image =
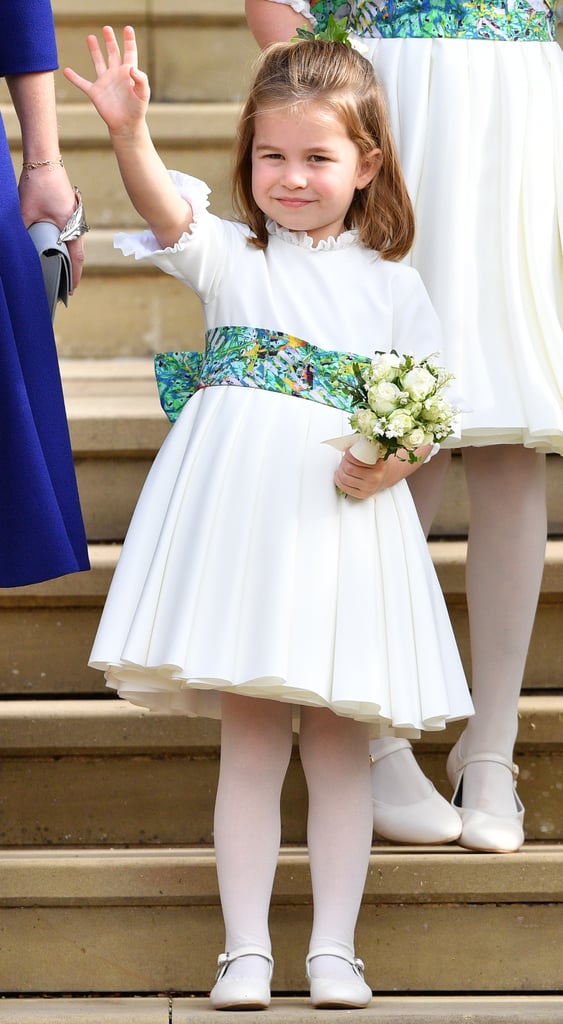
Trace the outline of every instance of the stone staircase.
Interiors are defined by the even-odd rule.
[[[206,1021],[213,1014],[205,1000],[223,939],[213,857],[212,815],[219,751],[218,723],[148,714],[108,695],[101,675],[86,667],[89,650],[131,513],[149,467],[168,430],[152,379],[154,351],[201,346],[202,320],[195,297],[163,275],[125,260],[111,248],[113,231],[138,223],[122,189],[102,122],[59,75],[60,121],[66,163],[84,193],[92,230],[87,240],[87,271],[69,309],[58,311],[56,325],[73,447],[91,551],[92,571],[39,585],[0,591],[0,944],[0,1024],[100,1022],[163,1024]],[[521,703],[517,756],[521,770],[520,793],[527,808],[525,848],[515,857],[472,854],[457,848],[394,847],[376,839],[356,941],[377,997],[362,1021],[553,1023],[563,1021],[561,938],[563,931],[563,760],[561,737],[563,714],[563,462],[548,458],[549,541],[543,584]],[[228,175],[231,140],[248,65],[256,49],[244,25],[242,0],[107,0],[54,0],[62,62],[89,74],[84,37],[104,24],[133,23],[138,31],[142,64],[150,73],[152,85],[151,129],[168,164],[205,178],[214,190],[214,209],[229,214]],[[306,792],[296,754],[284,786],[282,847],[270,918],[276,954],[274,1017],[284,1022],[318,1019],[306,999],[303,967],[311,909],[305,841]],[[464,571],[467,506],[460,461],[456,456],[430,545],[465,662],[468,658]],[[445,756],[461,727],[453,726],[418,743],[421,765],[446,795]],[[16,125],[4,94],[0,94],[8,135],[17,139]],[[348,1012],[334,1012],[334,1023],[352,1019]]]

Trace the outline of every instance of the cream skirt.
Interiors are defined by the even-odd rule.
[[[463,415],[461,434],[448,439],[446,446],[518,443],[541,450],[563,453],[563,133],[560,126],[563,108],[563,55],[557,43],[445,39],[362,39],[386,92],[404,171],[416,211],[417,233],[410,260],[419,270],[441,319],[444,332],[444,363],[457,374],[457,386],[470,410]]]
[[[408,735],[443,727],[447,721],[472,714],[472,707],[446,607],[406,482],[363,502],[337,495],[332,478],[341,455],[322,441],[349,432],[348,414],[313,402],[249,388],[215,387],[198,392],[186,405],[154,463],[137,506],[110,591],[90,661],[107,674],[108,684],[126,699],[150,708],[219,718],[221,691],[329,708],[336,713],[371,723],[373,735],[395,729]]]

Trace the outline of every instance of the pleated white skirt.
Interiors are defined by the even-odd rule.
[[[449,438],[446,446],[519,443],[542,450],[563,453],[563,133],[560,126],[563,107],[563,56],[557,43],[445,39],[362,39],[387,95],[393,125],[408,186],[415,209],[418,234],[409,260],[419,270],[439,315],[444,333],[443,361],[456,375],[458,388],[469,410],[461,417],[461,433]]]
[[[217,387],[198,392],[186,406],[155,461],[138,504],[112,585],[91,656],[91,665],[106,671],[108,683],[124,698],[150,708],[219,718],[221,691],[331,708],[336,713],[372,723],[372,735],[394,729],[411,736],[472,713],[472,707],[447,611],[407,485],[402,483],[364,502],[338,496],[332,479],[340,455],[322,441],[349,431],[348,416],[335,409],[293,397],[237,387]]]

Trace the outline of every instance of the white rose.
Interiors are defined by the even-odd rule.
[[[393,437],[402,437],[408,435],[414,429],[414,423],[411,417],[407,414],[401,411],[396,411],[389,416],[386,434]]]
[[[392,352],[388,352],[375,356],[371,363],[371,373],[375,380],[383,381],[384,380],[393,380],[401,363],[400,357],[396,354]]]
[[[353,414],[350,421],[351,426],[365,436],[370,437],[374,436],[374,429],[378,422],[378,418],[372,410],[362,409]]]
[[[371,409],[380,416],[393,412],[397,407],[400,402],[401,396],[401,390],[394,384],[383,379],[381,382],[370,386],[368,390],[368,399]]]
[[[437,396],[424,402],[420,415],[421,419],[429,423],[439,423],[449,420],[452,413],[452,409],[449,402],[438,396]]]
[[[425,367],[415,367],[406,374],[402,382],[404,388],[414,400],[420,401],[426,398],[434,389],[436,385],[436,380],[433,374],[428,371]]]
[[[409,433],[409,434],[402,437],[401,440],[406,448],[414,450],[424,445],[431,443],[432,439],[422,428],[416,428]]]
[[[408,396],[403,392],[404,397],[400,407],[403,412],[410,416],[414,420],[419,420],[423,406],[421,402],[408,401]]]

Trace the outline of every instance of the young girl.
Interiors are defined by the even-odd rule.
[[[367,361],[376,349],[411,350],[420,358],[439,347],[438,323],[417,273],[397,262],[410,246],[414,225],[381,96],[368,61],[344,44],[305,42],[275,47],[263,58],[240,120],[233,182],[241,223],[224,221],[206,211],[208,190],[200,181],[165,169],[152,144],[145,121],[149,92],[146,76],[138,70],[134,32],[125,29],[123,62],[112,29],[103,29],[107,60],[94,36],[87,39],[97,77],[93,84],[67,69],[66,76],[88,95],[106,122],[128,193],[151,230],[118,240],[124,253],[148,259],[193,288],[201,298],[206,320],[206,350],[197,392],[187,401],[154,464],[136,509],[91,658],[121,696],[147,707],[222,718],[221,768],[215,813],[215,846],[227,946],[210,999],[217,1009],[267,1007],[273,966],[267,916],[280,842],[280,793],[292,749],[292,727],[297,728],[309,796],[308,836],[314,907],[313,927],[306,967],[315,1006],[364,1007],[372,997],[354,953],[354,932],[367,870],[372,832],[368,740],[381,729],[430,730],[471,712],[471,703],[440,590],[405,480],[418,466],[394,457],[370,467],[322,443],[350,430],[339,373],[350,369],[350,352]],[[174,380],[170,402],[177,413],[179,381]]]
[[[518,729],[518,702],[542,577],[546,536],[545,452],[563,453],[563,204],[561,200],[563,56],[555,37],[555,4],[548,0],[466,3],[363,0],[245,0],[249,23],[260,44],[291,38],[300,24],[326,20],[330,8],[358,37],[387,96],[394,134],[416,215],[417,236],[408,261],[419,270],[439,316],[444,334],[444,362],[453,370],[469,410],[460,419],[461,432],[448,439],[446,447],[460,447],[469,498],[469,532],[467,556],[467,597],[471,647],[471,681],[475,713],[448,758],[448,772],[454,791],[452,803],[460,812],[461,846],[494,852],[514,852],[524,843],[523,808],[516,791],[513,751]],[[449,808],[434,799],[435,814],[429,816],[428,783],[404,741],[386,737],[371,744],[375,828],[383,836],[412,843],[451,838]],[[412,482],[411,487],[424,527],[430,529],[450,456],[444,450]]]

